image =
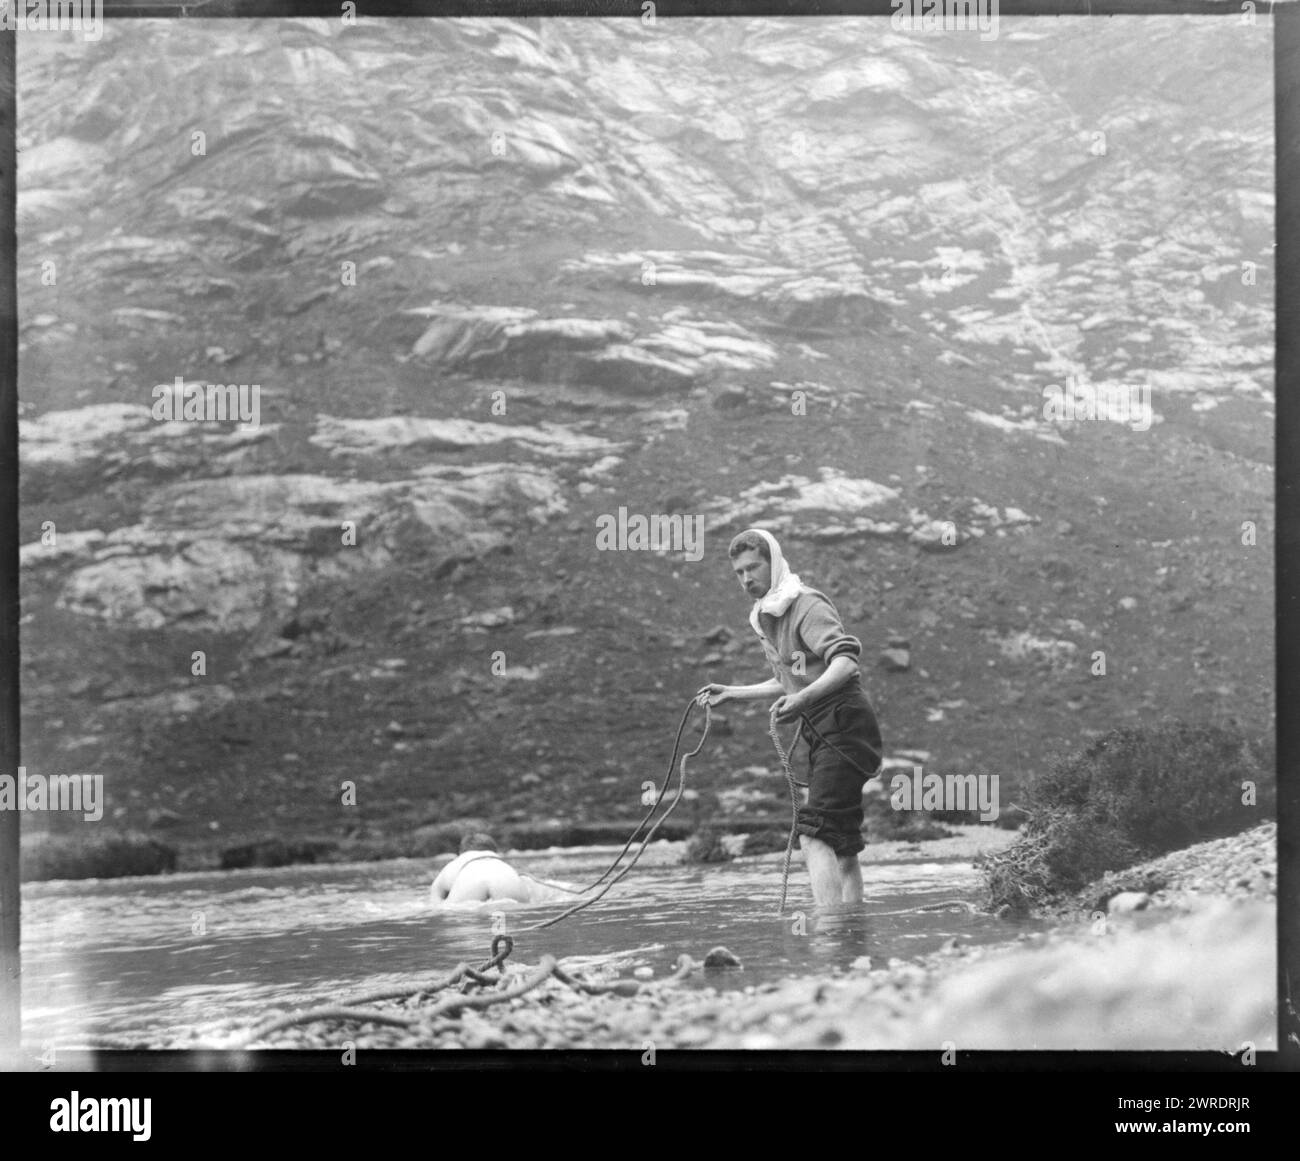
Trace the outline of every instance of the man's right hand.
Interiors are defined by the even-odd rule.
[[[704,686],[697,692],[695,699],[699,705],[716,706],[729,699],[732,695],[729,686],[716,683],[711,683]]]

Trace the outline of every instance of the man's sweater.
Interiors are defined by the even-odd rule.
[[[862,646],[859,640],[846,632],[834,607],[825,595],[814,589],[799,594],[779,618],[759,612],[759,621],[763,628],[762,642],[765,653],[776,678],[788,694],[798,693],[820,677],[835,657],[845,655],[860,660]],[[850,679],[850,686],[858,679]]]

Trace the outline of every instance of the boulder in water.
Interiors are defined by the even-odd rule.
[[[710,950],[704,958],[704,968],[709,969],[743,969],[742,961],[732,952],[723,946],[717,946]]]

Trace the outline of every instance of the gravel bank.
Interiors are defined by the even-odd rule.
[[[1137,866],[1108,874],[1077,894],[1068,906],[1075,911],[1105,910],[1120,893],[1147,894],[1147,907],[1186,909],[1205,899],[1222,898],[1235,900],[1276,899],[1276,822],[1270,822],[1245,832],[1173,852]]]

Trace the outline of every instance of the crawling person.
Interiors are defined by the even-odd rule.
[[[463,836],[458,856],[440,871],[429,890],[433,907],[471,905],[488,902],[499,903],[505,901],[524,903],[545,902],[569,897],[576,892],[557,884],[550,883],[516,870],[500,854],[496,843],[489,835],[479,832]]]
[[[774,705],[778,722],[801,721],[800,735],[808,743],[810,770],[807,802],[798,808],[796,826],[817,906],[824,910],[862,902],[863,884],[858,854],[865,845],[861,833],[864,818],[862,800],[863,784],[881,768],[881,732],[859,676],[860,640],[848,634],[828,597],[804,584],[789,569],[777,540],[765,530],[750,529],[735,537],[728,548],[733,570],[745,592],[754,600],[749,619],[776,677],[750,686],[707,684],[697,694],[697,699],[712,706],[730,699],[764,699],[780,694]]]

